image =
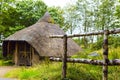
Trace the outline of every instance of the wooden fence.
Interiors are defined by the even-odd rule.
[[[110,30],[105,30],[97,32],[86,33],[82,34],[67,35],[51,35],[50,38],[63,38],[64,44],[63,43],[64,47],[64,51],[63,56],[62,58],[55,58],[53,57],[49,59],[52,61],[61,61],[63,62],[62,69],[62,79],[65,79],[66,77],[67,63],[67,62],[82,63],[95,65],[99,65],[103,66],[103,80],[108,80],[108,66],[119,65],[120,65],[120,59],[109,60],[108,57],[108,36],[111,34],[115,34],[120,33],[120,28],[116,28],[118,29]],[[90,36],[92,35],[104,35],[103,50],[103,60],[98,60],[84,59],[75,59],[67,58],[67,38],[79,37],[84,36]]]

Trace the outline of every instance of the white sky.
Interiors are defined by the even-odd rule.
[[[44,3],[50,7],[53,6],[58,6],[62,8],[68,4],[71,4],[75,2],[77,0],[43,0],[43,2],[46,2]]]

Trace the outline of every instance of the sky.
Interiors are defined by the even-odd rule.
[[[75,2],[77,0],[43,0],[44,3],[50,7],[53,6],[58,6],[62,8],[66,6],[67,4],[71,4]]]

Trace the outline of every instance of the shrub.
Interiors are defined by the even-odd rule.
[[[0,59],[3,59],[2,52],[1,46],[0,48]]]
[[[113,36],[109,36],[108,39],[108,46],[116,48],[120,46],[120,37],[118,36],[111,35]],[[94,43],[91,43],[90,46],[91,46],[90,49],[94,50],[98,50],[102,48],[103,42],[103,37],[100,37],[99,39],[98,37],[98,41]]]

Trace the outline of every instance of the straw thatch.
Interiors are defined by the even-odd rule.
[[[50,56],[61,57],[63,52],[63,40],[61,39],[57,39],[49,38],[50,35],[64,35],[65,33],[61,28],[60,30],[59,26],[52,23],[51,24],[52,20],[49,14],[48,15],[48,11],[38,22],[31,26],[17,32],[5,39],[4,41],[24,41],[31,45],[37,52],[39,55],[40,56]],[[79,51],[80,51],[80,47],[71,39],[68,39],[68,55],[70,56],[74,54]],[[5,54],[4,51],[3,53]],[[3,44],[4,46],[4,43]]]

